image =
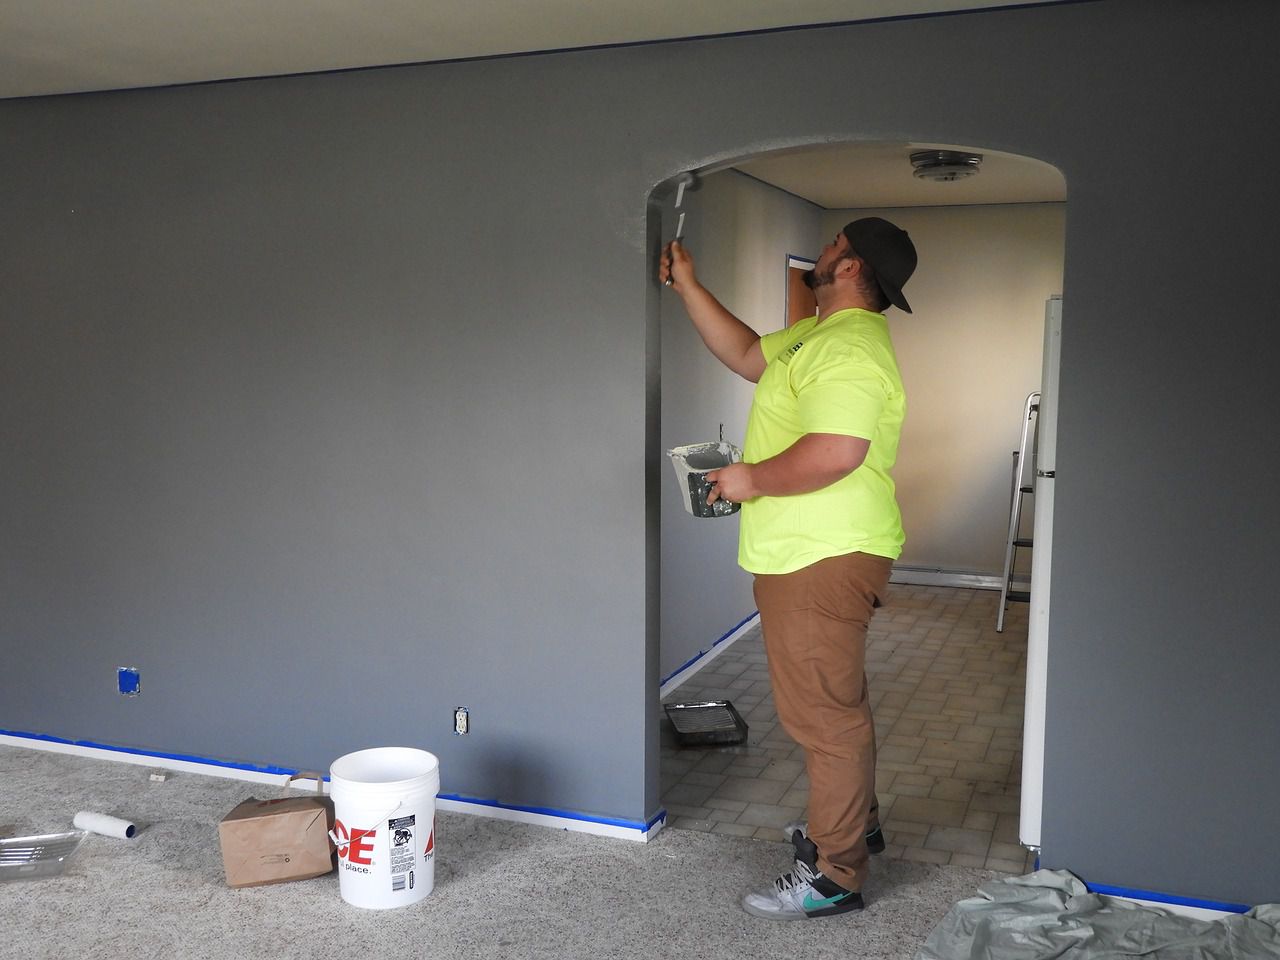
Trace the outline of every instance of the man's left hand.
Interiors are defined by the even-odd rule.
[[[752,464],[738,462],[708,472],[705,477],[714,484],[706,500],[709,505],[720,499],[730,502],[742,502],[760,496],[752,477]]]

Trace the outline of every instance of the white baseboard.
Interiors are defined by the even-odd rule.
[[[664,698],[723,653],[738,639],[759,623],[759,614],[756,612],[719,640],[708,650],[702,652],[669,677],[660,685],[659,698]]]
[[[1107,895],[1108,899],[1124,901],[1146,908],[1162,910],[1175,915],[1205,921],[1216,921],[1227,917],[1239,915],[1234,912],[1199,907],[1175,903]]]
[[[913,585],[953,587],[999,591],[1001,587],[1001,578],[999,574],[989,574],[950,570],[940,568],[894,565],[889,582]],[[1022,578],[1015,578],[1014,584],[1015,588],[1024,590],[1029,589],[1029,582]]]
[[[184,759],[116,748],[82,744],[31,736],[0,734],[0,744],[47,752],[65,754],[175,771],[192,773],[284,787],[287,783],[291,774],[247,767],[230,766],[194,758]],[[308,784],[310,790],[315,791],[313,780],[296,780],[294,784]]]
[[[665,809],[648,823],[589,817],[549,810],[535,810],[455,797],[442,796],[437,798],[436,805],[441,810],[548,827],[570,831],[642,842],[648,842],[665,826],[667,815]]]
[[[317,782],[314,777],[292,779],[292,772],[229,765],[212,760],[188,759],[98,745],[87,745],[40,737],[0,733],[0,745],[106,760],[159,769],[232,779],[309,792],[316,792]],[[642,842],[652,839],[665,825],[667,814],[663,809],[648,822],[601,817],[543,808],[529,808],[478,799],[441,795],[436,798],[436,808],[445,811],[486,817]],[[328,782],[321,780],[323,792],[328,793]]]

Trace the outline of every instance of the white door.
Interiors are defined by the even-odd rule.
[[[1035,463],[1033,541],[1030,598],[1020,821],[1019,833],[1022,844],[1038,850],[1041,845],[1044,763],[1045,715],[1050,597],[1050,580],[1056,451],[1056,431],[1062,314],[1062,297],[1056,296],[1047,300]]]

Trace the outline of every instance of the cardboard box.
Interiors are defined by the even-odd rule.
[[[219,836],[227,882],[233,888],[245,887],[317,877],[333,870],[332,848],[328,832],[334,826],[333,802],[326,797],[311,795],[263,801],[251,798],[239,804],[226,815],[219,824]]]

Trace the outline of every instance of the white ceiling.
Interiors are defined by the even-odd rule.
[[[819,24],[948,13],[1027,4],[1027,0],[731,0],[691,3],[687,0],[391,0],[0,0],[0,99],[190,83],[665,40]],[[765,159],[742,165],[743,170],[827,207],[905,205],[931,201],[871,187],[884,179],[877,164],[899,169],[911,145],[854,148]],[[995,202],[984,191],[1017,177],[1019,196],[1040,196],[1021,182],[1037,171],[994,163],[994,155],[983,173],[969,183],[947,184],[947,202]],[[967,194],[985,200],[953,199]]]
[[[736,169],[828,209],[845,209],[1009,203],[1060,202],[1066,199],[1065,178],[1055,167],[1034,159],[984,149],[979,145],[968,145],[877,142],[829,145],[759,157],[736,164]],[[980,154],[983,158],[979,174],[961,180],[940,183],[915,178],[909,155],[924,149],[950,149]]]
[[[662,40],[805,25],[940,13],[1025,4],[1025,0],[750,0],[643,0],[241,0],[3,0],[0,4],[0,98],[165,85]]]

